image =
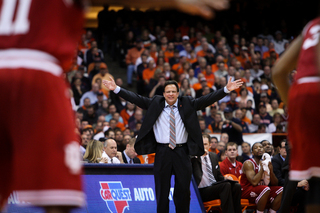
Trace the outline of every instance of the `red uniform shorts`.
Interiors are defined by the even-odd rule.
[[[242,188],[242,194],[241,198],[244,199],[248,199],[249,201],[249,203],[253,203],[257,204],[262,196],[268,191],[270,191],[269,197],[267,205],[272,203],[276,196],[282,192],[283,191],[283,187],[279,186],[271,186],[260,185],[256,186],[247,186],[244,188]]]
[[[9,69],[2,68],[0,71],[0,86],[1,90],[0,95],[0,133],[1,137],[0,162],[0,204],[4,204],[3,203],[12,191],[17,191],[20,202],[29,202],[35,205],[58,205],[81,206],[84,204],[85,197],[82,191],[81,178],[81,166],[80,161],[79,144],[75,132],[74,120],[67,88],[63,79],[48,72],[23,68]]]
[[[298,180],[308,179],[312,177],[320,177],[320,161],[315,156],[319,156],[320,144],[319,124],[320,120],[320,82],[309,83],[294,83],[290,89],[288,109],[289,111],[289,125],[288,130],[289,136],[289,140],[292,144],[290,164],[290,179],[300,181]]]

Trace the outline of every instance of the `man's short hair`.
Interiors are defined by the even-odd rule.
[[[178,83],[174,80],[169,80],[165,82],[164,88],[166,88],[166,86],[171,85],[175,85],[177,89],[177,92],[179,92],[179,88]]]
[[[235,146],[237,149],[238,145],[234,142],[228,142],[226,145],[226,149],[228,149],[228,146]]]
[[[134,146],[136,141],[136,138],[131,138],[128,144],[131,146]]]
[[[253,151],[254,146],[257,144],[262,144],[262,142],[255,142],[252,146],[251,151]]]
[[[243,141],[245,142],[242,142],[241,146],[242,145],[245,143],[249,145],[250,148],[251,146],[251,144],[247,142]]]
[[[202,136],[203,138],[207,138],[210,144],[211,138],[209,134],[203,134]]]

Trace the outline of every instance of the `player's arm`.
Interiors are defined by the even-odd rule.
[[[91,0],[92,4],[108,4],[121,5],[131,7],[156,8],[173,9],[177,9],[183,12],[188,13],[192,15],[200,15],[203,17],[208,19],[214,17],[214,11],[211,9],[220,10],[227,9],[229,5],[229,0]]]
[[[296,38],[280,58],[279,61],[276,62],[272,72],[272,79],[277,88],[283,102],[286,104],[288,103],[288,93],[290,85],[288,80],[288,76],[290,72],[296,68],[298,58],[302,44],[303,40],[302,36],[300,34],[300,36]]]
[[[243,166],[243,171],[245,175],[246,175],[248,180],[253,186],[257,186],[261,179],[264,171],[262,166],[260,170],[257,174],[256,174],[254,170],[254,167],[252,163],[248,161],[246,161]]]

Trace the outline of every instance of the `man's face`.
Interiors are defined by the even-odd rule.
[[[237,146],[235,145],[233,146],[227,146],[226,154],[229,159],[235,159],[237,157],[238,153]]]
[[[261,158],[264,153],[265,152],[262,144],[258,143],[254,144],[253,147],[252,152],[254,156],[259,157]]]
[[[107,136],[109,138],[114,139],[115,137],[115,133],[112,131],[110,131]]]
[[[88,144],[89,138],[87,134],[83,134],[81,135],[82,143],[81,145],[86,146]]]
[[[210,146],[208,138],[204,137],[203,138],[203,142],[204,148],[207,152],[208,150],[209,152]]]
[[[109,124],[111,129],[112,129],[116,128],[117,122],[114,120],[110,120]]]
[[[255,114],[253,118],[253,124],[259,125],[261,120],[260,116],[257,114]]]
[[[95,94],[96,93],[99,91],[99,85],[96,83],[95,82],[92,86],[92,90]]]
[[[277,109],[278,107],[278,101],[277,100],[273,100],[271,104],[271,105],[273,109]]]
[[[284,158],[286,158],[287,154],[285,146],[285,142],[281,142],[280,151],[280,155]]]
[[[201,120],[202,121],[199,121],[200,128],[201,130],[205,130],[206,125],[205,127],[205,121]]]
[[[116,157],[117,151],[117,146],[116,142],[112,139],[108,139],[107,142],[108,146],[107,144],[107,147],[104,147],[104,150],[107,155],[111,158]]]
[[[123,135],[121,131],[117,131],[115,135],[115,140],[121,142],[123,141]]]
[[[111,105],[110,107],[109,105],[109,112],[110,114],[114,114],[116,112],[116,108],[115,105]]]
[[[87,107],[90,105],[90,99],[89,98],[85,98],[84,101],[84,106]]]
[[[225,143],[229,142],[229,137],[227,133],[222,133],[221,136],[220,141]]]
[[[233,117],[231,112],[224,112],[224,115],[227,120],[231,120],[232,118]]]
[[[218,144],[218,142],[216,138],[212,138],[210,144],[211,149],[216,149]]]
[[[128,157],[132,159],[137,156],[137,153],[135,151],[134,146],[132,146],[128,144],[127,143],[126,149],[126,153],[128,156]]]
[[[250,147],[247,143],[243,143],[241,147],[242,147],[242,152],[245,154],[249,154],[250,152]]]
[[[217,146],[217,149],[221,151],[224,150],[225,150],[225,143],[223,142],[219,142]]]
[[[216,114],[215,117],[215,123],[219,123],[222,119],[220,114]]]
[[[272,147],[270,142],[268,141],[263,141],[262,144],[263,147],[265,152],[267,153],[271,153],[272,151]]]
[[[262,106],[260,106],[259,109],[259,113],[263,115],[264,114],[266,113],[266,107]]]
[[[166,86],[164,91],[163,96],[164,96],[166,101],[169,105],[173,105],[177,100],[179,93],[178,94],[176,86],[174,84],[170,84]]]
[[[123,142],[124,144],[128,144],[130,142],[131,138],[131,136],[129,135],[125,135],[123,138]],[[129,133],[130,135],[130,132]]]

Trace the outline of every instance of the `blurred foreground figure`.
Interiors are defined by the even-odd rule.
[[[273,80],[278,89],[282,99],[288,106],[290,117],[288,133],[292,148],[291,153],[289,178],[292,181],[308,180],[310,188],[307,194],[306,205],[307,212],[320,212],[320,162],[310,156],[318,156],[320,145],[320,136],[318,133],[317,122],[320,118],[319,106],[320,102],[320,81],[319,72],[320,46],[319,42],[320,30],[320,16],[307,24],[302,33],[291,45],[276,64],[273,71]],[[288,77],[289,73],[296,68],[298,70],[292,85],[289,84]],[[297,184],[291,184],[295,190]],[[309,143],[305,143],[305,138],[308,138]]]
[[[79,2],[60,0],[51,1],[35,0],[0,0],[0,79],[1,91],[0,116],[2,121],[0,125],[1,145],[0,158],[1,162],[0,169],[1,173],[0,180],[0,197],[1,207],[5,204],[6,200],[12,191],[17,191],[20,202],[29,202],[34,205],[46,207],[47,212],[66,212],[72,207],[84,206],[85,196],[81,188],[81,168],[78,138],[75,133],[75,125],[68,90],[62,75],[70,67],[81,32],[83,25],[83,9]]]

